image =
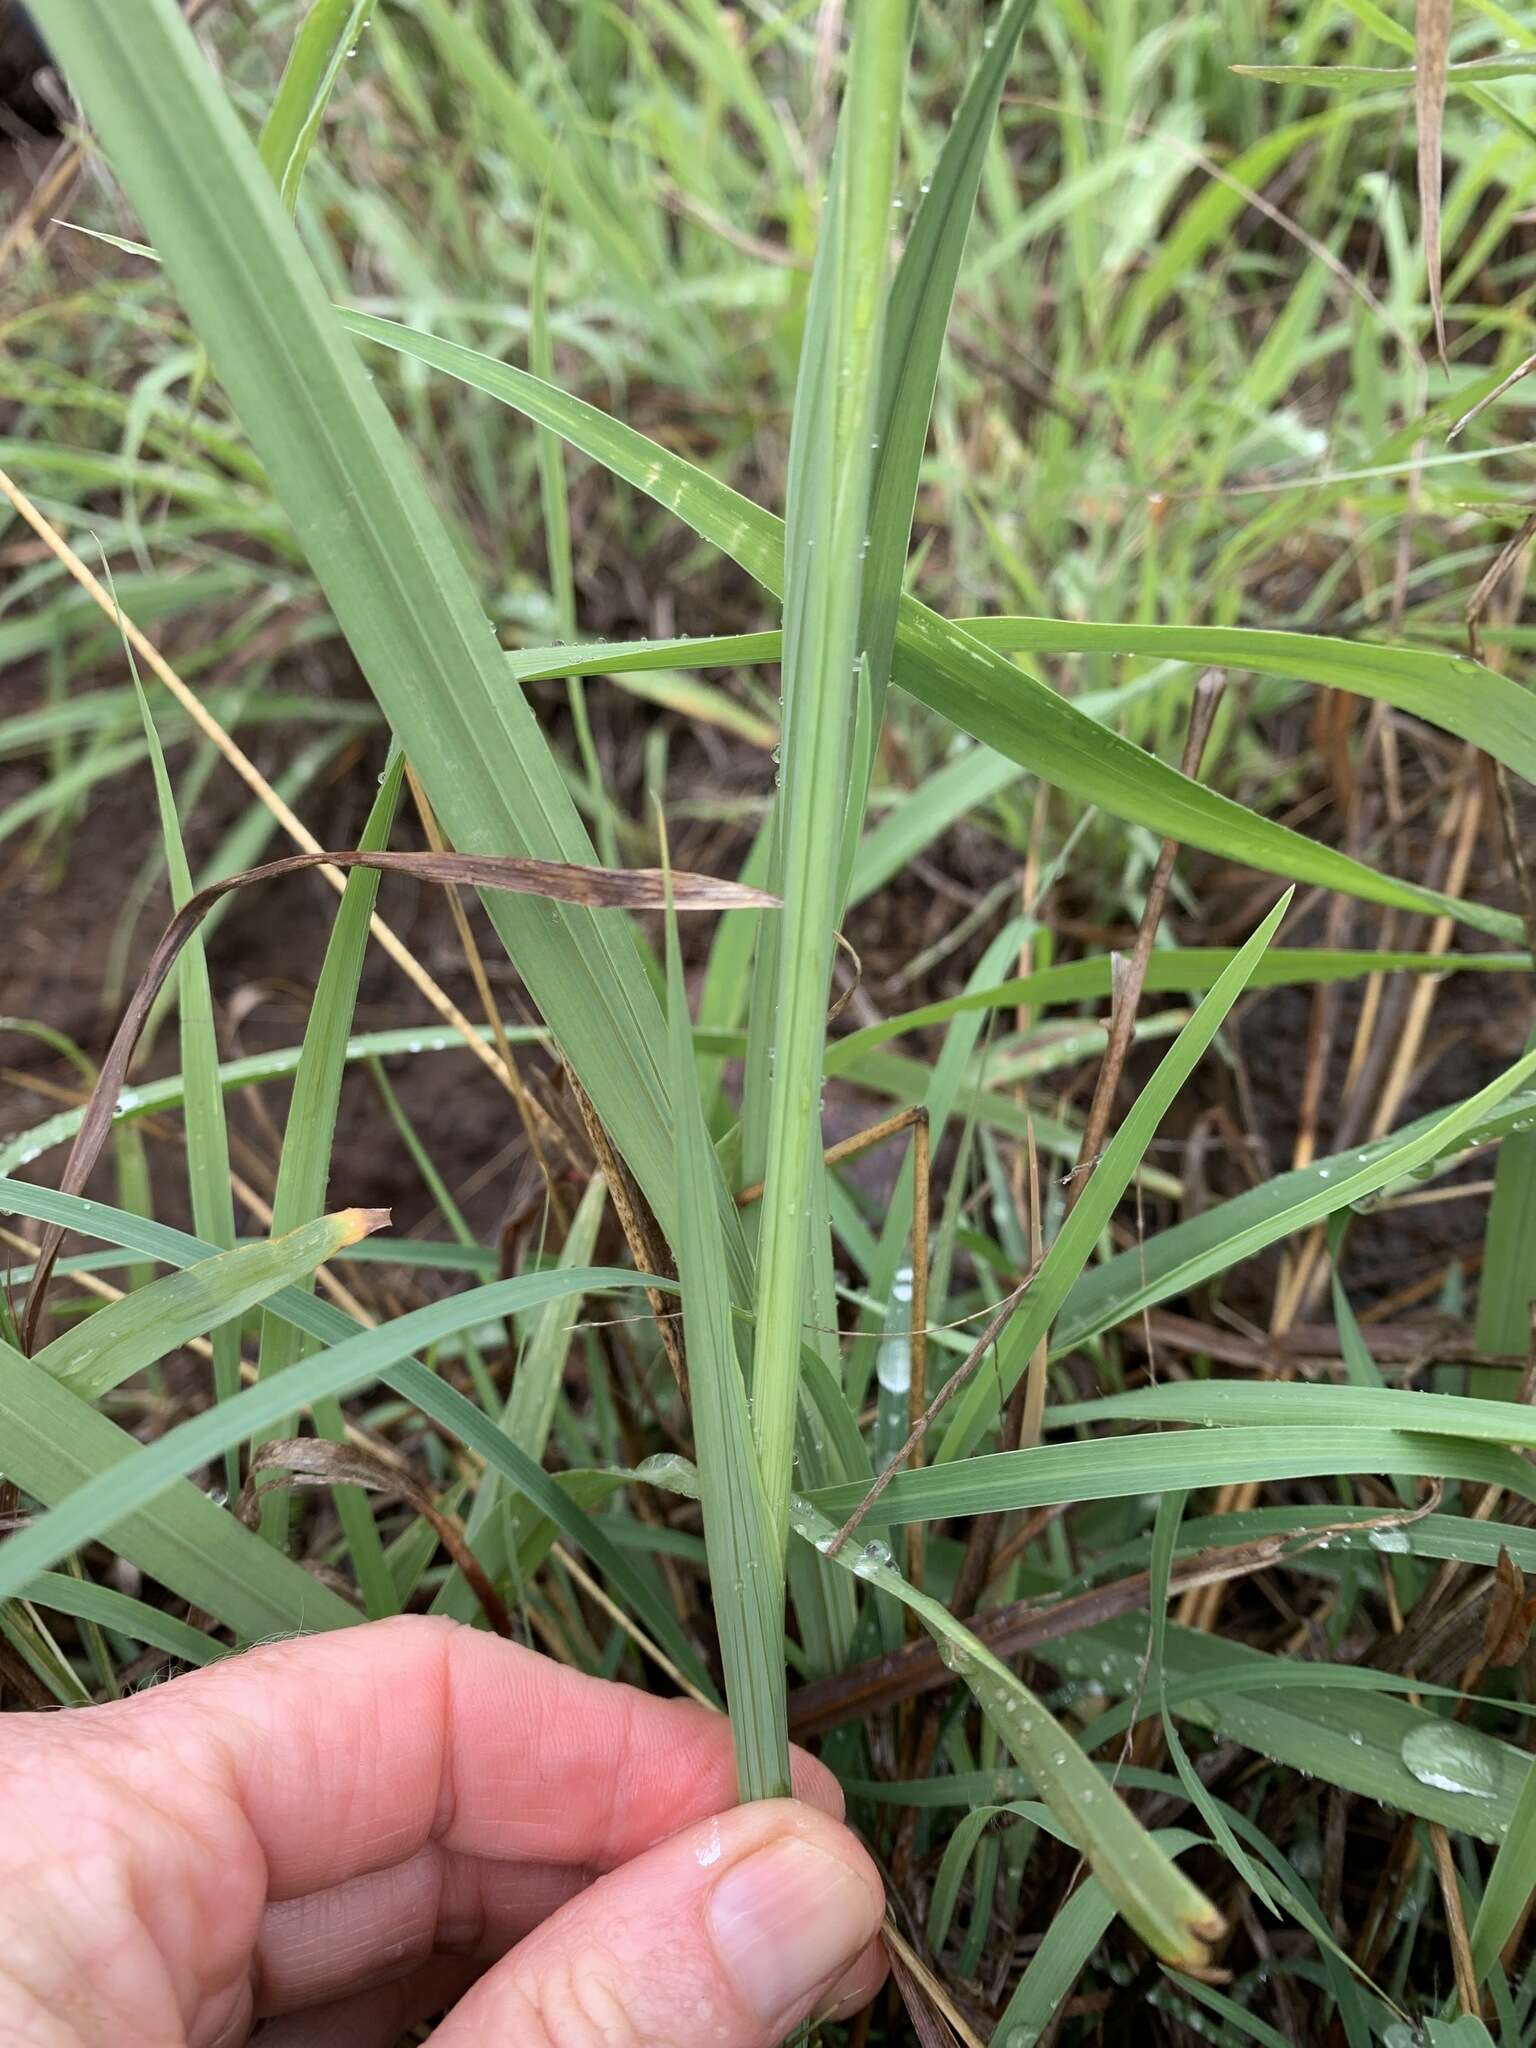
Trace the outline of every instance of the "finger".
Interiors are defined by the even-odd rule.
[[[257,2030],[251,2048],[395,2048],[404,2032],[450,2007],[478,1974],[474,1966],[455,1959],[434,1959],[395,1983],[280,2018]]]
[[[588,2048],[594,2041],[621,2041],[632,2048],[772,2048],[821,2005],[875,1991],[882,1972],[869,1953],[882,1921],[883,1893],[875,1867],[851,1834],[824,1814],[791,1801],[742,1807],[673,1838],[594,1883],[475,1984],[434,2036],[434,2048],[480,2048],[488,2041],[516,2042],[519,2048]]]
[[[460,1856],[431,1844],[398,1865],[266,1907],[256,1948],[255,2012],[263,2016],[290,2012],[363,1989],[445,1953],[482,1966],[496,1960],[590,1882],[590,1873],[578,1866],[510,1863]]]
[[[254,1650],[129,1702],[93,1710],[91,1719],[105,1735],[136,1733],[140,1760],[151,1775],[193,1745],[206,1766],[227,1774],[267,1860],[270,1898],[295,1897],[410,1858],[431,1841],[463,1854],[610,1869],[684,1825],[727,1806],[736,1794],[729,1733],[724,1717],[684,1701],[665,1701],[568,1670],[529,1650],[443,1620],[403,1618]],[[800,1754],[794,1777],[799,1796],[840,1816],[842,1795],[826,1768]]]
[[[822,2022],[840,2021],[852,2017],[870,2003],[884,1984],[890,1966],[883,1942],[877,1939],[869,1944],[854,1964],[822,1997],[813,2011],[813,2018]]]

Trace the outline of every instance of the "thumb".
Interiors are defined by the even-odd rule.
[[[852,2013],[877,1991],[886,1967],[876,1939],[883,1915],[883,1888],[871,1859],[847,1830],[818,1810],[786,1799],[739,1808],[686,1830],[596,1881],[544,1923],[476,1984],[434,2035],[435,2048],[479,2048],[493,2040],[533,2048],[774,2048],[807,2016]]]

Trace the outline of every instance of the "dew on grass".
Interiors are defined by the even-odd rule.
[[[1400,1753],[1403,1764],[1419,1782],[1431,1788],[1477,1798],[1497,1798],[1501,1777],[1499,1749],[1485,1736],[1450,1723],[1436,1722],[1414,1728],[1403,1740]]]

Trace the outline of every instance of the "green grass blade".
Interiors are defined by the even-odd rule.
[[[942,1950],[948,1938],[967,1866],[991,1821],[1004,1815],[1033,1820],[1037,1825],[1050,1822],[1049,1810],[1038,1802],[1017,1802],[1005,1805],[985,1805],[973,1808],[956,1824],[933,1880],[925,1935],[929,1950],[936,1954]],[[1112,1906],[1105,1900],[1105,1927],[1114,1916]]]
[[[223,1647],[206,1635],[143,1601],[69,1573],[44,1572],[24,1589],[21,1597],[41,1607],[77,1618],[149,1647],[161,1649],[188,1666],[199,1667],[217,1660],[224,1652]]]
[[[183,1423],[71,1493],[66,1503],[21,1531],[0,1550],[0,1598],[12,1595],[25,1580],[105,1529],[143,1509],[180,1478],[243,1437],[272,1434],[296,1406],[334,1399],[376,1380],[417,1350],[482,1322],[554,1298],[633,1284],[635,1275],[619,1269],[591,1268],[577,1271],[539,1273],[474,1289],[369,1330],[358,1330],[345,1319],[352,1334],[272,1380],[261,1382]],[[84,1406],[60,1389],[62,1399]]]
[[[906,1033],[937,1025],[969,1010],[1028,1006],[1035,1010],[1110,996],[1112,989],[1111,959],[1103,955],[1059,964],[897,1014],[836,1041],[828,1050],[826,1070],[829,1077],[855,1065],[863,1055]],[[1525,972],[1528,954],[1451,954],[1332,949],[1271,948],[1252,971],[1249,989],[1323,985],[1389,971],[1435,974],[1450,972]],[[1236,957],[1235,948],[1155,948],[1148,961],[1144,985],[1148,993],[1189,993],[1208,989]]]
[[[1404,1761],[1404,1742],[1444,1727],[1443,1718],[1389,1695],[1386,1687],[1406,1684],[1392,1675],[1351,1666],[1298,1664],[1223,1637],[1170,1625],[1167,1644],[1168,1698],[1184,1719],[1242,1743],[1256,1753],[1371,1800],[1498,1844],[1503,1839],[1531,1770],[1528,1757],[1512,1745],[1470,1730],[1461,1731],[1487,1770],[1484,1791],[1455,1790],[1416,1775]],[[1089,1671],[1110,1687],[1142,1685],[1147,1631],[1140,1616],[1083,1631],[1053,1657],[1066,1672]],[[1112,1744],[1123,1730],[1126,1714],[1113,1707],[1104,1715],[1103,1742]],[[1155,1707],[1154,1688],[1148,1686],[1144,1706]],[[1229,1808],[1225,1818],[1242,1834]]]
[[[108,1534],[113,1548],[167,1588],[248,1640],[354,1624],[364,1618],[338,1595],[263,1542],[185,1479],[179,1477],[145,1503],[121,1515],[93,1516],[82,1534],[55,1549],[45,1544],[35,1562],[14,1574],[5,1597],[18,1596],[40,1570],[98,1534]],[[137,1441],[10,1346],[0,1342],[0,1424],[4,1433],[3,1470],[24,1491],[49,1506],[114,1476],[143,1453]],[[4,1575],[15,1546],[26,1544],[49,1519],[47,1515],[0,1543],[0,1576]]]
[[[1536,1136],[1518,1130],[1505,1137],[1499,1151],[1485,1231],[1475,1330],[1478,1348],[1494,1353],[1522,1353],[1529,1343],[1531,1303],[1536,1290],[1532,1277],[1532,1250],[1536,1243]],[[1470,1380],[1471,1391],[1486,1395],[1498,1388],[1513,1395],[1516,1387],[1485,1369],[1474,1368]],[[1527,1048],[1536,1050],[1536,1039]]]
[[[751,1418],[775,1555],[785,1549],[803,1308],[809,1274],[813,1181],[821,1172],[821,1069],[839,892],[838,862],[846,815],[856,692],[869,687],[859,637],[890,217],[906,60],[905,0],[860,0],[828,203],[812,284],[792,428],[785,542],[783,763],[778,803],[780,833],[776,883],[785,908],[762,935],[775,967],[749,1031],[749,1118],[752,1068],[761,1058],[763,1029],[772,1083],[766,1110],[765,1191],[756,1275]]]
[[[893,1526],[1167,1490],[1359,1473],[1455,1478],[1502,1486],[1523,1498],[1536,1500],[1536,1477],[1524,1459],[1499,1445],[1448,1434],[1435,1436],[1409,1428],[1297,1425],[1281,1429],[1267,1424],[1044,1445],[1023,1451],[977,1455],[896,1475],[869,1512],[872,1524]],[[860,1505],[868,1488],[846,1484],[819,1490],[812,1497],[815,1507],[840,1520]]]
[[[1254,1252],[1332,1214],[1469,1143],[1481,1142],[1527,1124],[1536,1110],[1524,1089],[1536,1076],[1536,1054],[1525,1055],[1487,1087],[1443,1113],[1433,1113],[1382,1140],[1287,1173],[1156,1236],[1134,1252],[1116,1255],[1078,1281],[1064,1306],[1052,1342],[1063,1352],[1162,1299],[1184,1292],[1215,1272],[1227,1270]]]
[[[904,602],[893,679],[913,696],[984,742],[1088,803],[1189,845],[1197,845],[1294,880],[1314,882],[1367,900],[1448,914],[1473,927],[1513,939],[1521,936],[1511,915],[1441,896],[1311,842],[1198,784],[1083,713],[969,634],[909,599]]]
[[[1518,919],[1394,878],[1271,821],[1193,781],[1108,729],[965,630],[906,597],[900,607],[893,672],[897,685],[1003,755],[1115,816],[1130,818],[1156,832],[1297,881],[1312,882],[1368,900],[1436,915],[1449,914],[1477,928],[1516,940],[1521,935]],[[783,524],[735,491],[609,415],[484,354],[365,314],[347,312],[342,319],[355,333],[432,365],[548,426],[676,514],[776,594],[783,588]]]
[[[1066,1220],[999,1343],[995,1371],[980,1373],[956,1399],[955,1411],[935,1454],[937,1462],[961,1457],[975,1445],[1045,1339],[1074,1282],[1078,1279],[1171,1103],[1214,1038],[1289,907],[1289,895],[1275,907],[1219,977],[1143,1089],[1091,1173],[1081,1197]]]
[[[1116,1795],[1107,1796],[1101,1776],[1069,1734],[1013,1672],[990,1653],[940,1602],[916,1590],[895,1568],[883,1546],[853,1543],[835,1552],[837,1563],[908,1606],[938,1643],[947,1663],[967,1684],[1014,1759],[1030,1772],[1037,1792],[1084,1851],[1117,1908],[1157,1954],[1171,1960],[1198,1962],[1204,1953],[1204,1938],[1221,1929],[1220,1916],[1155,1843]],[[837,1529],[812,1503],[797,1498],[791,1507],[795,1532],[827,1556]]]
[[[1165,1740],[1180,1781],[1192,1804],[1224,1855],[1245,1886],[1274,1913],[1279,1910],[1263,1875],[1238,1843],[1220,1808],[1193,1767],[1168,1706],[1166,1693],[1161,1706]],[[1170,1570],[1178,1531],[1187,1499],[1185,1492],[1169,1490],[1159,1501],[1149,1553],[1149,1601],[1152,1620],[1149,1672],[1159,1685],[1166,1667]]]
[[[656,703],[685,717],[735,734],[765,751],[778,744],[779,730],[777,724],[742,705],[716,687],[687,672],[688,661],[677,667],[665,660],[630,661],[630,642],[589,642],[570,647],[526,648],[506,655],[507,673],[520,681],[600,675],[641,700]],[[777,660],[782,636],[775,634],[723,636],[711,641],[686,640],[650,643],[700,654],[700,665],[713,667],[712,652],[769,641],[774,653],[756,658]],[[738,657],[726,652],[720,665],[735,666]],[[591,647],[591,658],[583,658],[584,647]]]
[[[475,1452],[605,1574],[612,1590],[704,1698],[718,1704],[718,1694],[708,1670],[677,1620],[668,1601],[659,1595],[604,1530],[601,1522],[583,1509],[560,1484],[507,1439],[494,1422],[473,1403],[412,1358],[385,1370],[383,1381]],[[328,1304],[314,1303],[316,1311],[328,1309]],[[635,1274],[622,1276],[633,1284]]]
[[[1052,1427],[1083,1427],[1106,1421],[1155,1419],[1213,1425],[1334,1426],[1341,1428],[1385,1428],[1536,1449],[1536,1417],[1528,1407],[1474,1397],[1388,1387],[1210,1379],[1196,1383],[1153,1386],[1053,1409],[1048,1416]]]
[[[270,1295],[311,1275],[315,1268],[384,1220],[387,1212],[351,1209],[321,1217],[283,1235],[235,1249],[158,1279],[101,1308],[35,1354],[35,1361],[77,1396],[93,1403],[130,1377],[197,1336],[232,1320],[238,1334],[238,1318]]]
[[[565,1298],[555,1298],[536,1311],[516,1358],[510,1391],[500,1408],[499,1427],[509,1440],[537,1464],[543,1461],[560,1391],[561,1378],[572,1340],[573,1305]],[[506,1491],[499,1475],[491,1469],[482,1476],[465,1521],[465,1534],[481,1563],[494,1578],[509,1567],[506,1525],[498,1510]],[[588,1266],[607,1201],[606,1182],[595,1174],[571,1220],[555,1269]],[[472,1590],[456,1568],[433,1603],[433,1611],[449,1613],[464,1621],[472,1618],[477,1604]]]
[[[876,432],[877,456],[869,513],[862,638],[869,664],[872,697],[871,742],[868,757],[857,764],[859,798],[866,791],[881,725],[922,460],[925,453],[941,358],[959,269],[1004,82],[1033,0],[1012,0],[1001,20],[990,30],[984,52],[971,77],[926,188],[892,284],[883,340]]]
[[[451,1191],[403,1107],[380,1058],[372,1053],[367,1062],[371,1079],[380,1096],[388,1116],[405,1146],[414,1167],[461,1250],[471,1250],[484,1256],[488,1270],[496,1270],[497,1253],[479,1245]],[[351,1059],[355,1041],[349,1040],[344,1052],[344,1059]]]
[[[597,641],[574,647],[556,645],[515,650],[505,656],[509,672],[520,681],[552,680],[601,672],[633,674],[677,669],[745,667],[778,663],[782,657],[782,631],[776,630],[726,635],[688,636],[640,641]],[[545,386],[553,392],[555,386],[546,378]],[[0,655],[6,642],[0,636]],[[574,436],[562,435],[577,445]],[[540,432],[554,431],[545,425]]]
[[[501,1423],[507,1435],[537,1462],[543,1460],[559,1391],[560,1378],[569,1346],[570,1310],[558,1299],[540,1311],[518,1360]],[[572,1219],[554,1269],[588,1266],[606,1203],[606,1182],[594,1175]]]
[[[720,1176],[703,1118],[675,920],[669,916],[667,958],[670,1053],[677,1132],[677,1183],[694,1191],[683,1207],[675,1249],[683,1296],[685,1344],[712,1600],[717,1623],[736,1758],[739,1794],[743,1800],[788,1795],[789,1766],[783,1644],[784,1570],[760,1471],[733,1325],[730,1280],[717,1204],[705,1195]]]
[[[1527,690],[1463,654],[1319,634],[1251,628],[1096,622],[1005,615],[956,618],[953,626],[996,654],[1137,656],[1288,678],[1384,701],[1486,750],[1528,779],[1536,779],[1536,711]],[[655,642],[610,642],[584,651],[592,666],[608,673],[691,666],[745,666],[774,662],[781,654],[780,636],[763,633]],[[579,657],[570,649],[552,648],[508,656],[514,674],[555,678],[575,672]]]
[[[1493,754],[1526,780],[1536,780],[1536,704],[1522,686],[1464,655],[1321,635],[1243,628],[1077,622],[1017,617],[964,621],[966,630],[991,648],[1004,653],[1137,655],[1292,678],[1366,696],[1402,709]]]
[[[404,1054],[414,1056],[463,1050],[464,1040],[436,1021],[357,1035],[347,1041],[345,1056],[347,1063]],[[0,1144],[0,1180],[75,1138],[84,1112],[74,1108],[55,1115]],[[302,1046],[292,1046],[220,1063],[216,1076],[222,1093],[292,1076],[302,1055]],[[116,1115],[129,1121],[183,1104],[185,1097],[185,1076],[175,1075],[135,1085],[120,1096]],[[506,1035],[511,1045],[548,1044],[548,1033],[532,1026],[506,1025]],[[477,1031],[483,1042],[493,1042],[489,1025]]]
[[[928,1113],[930,1147],[937,1152],[956,1107],[980,1035],[983,1019],[971,1012],[951,1020],[922,1101]],[[892,1284],[912,1233],[915,1162],[909,1149],[889,1200],[879,1237],[876,1260],[866,1275],[874,1299],[890,1308]],[[988,981],[1006,959],[1016,959],[1025,921],[1011,919],[989,944],[975,970],[976,977]],[[873,1346],[866,1342],[849,1361],[846,1374],[849,1396],[860,1406],[874,1365]],[[895,1441],[904,1441],[909,1426],[905,1390],[896,1390],[901,1398],[890,1405],[901,1409]],[[872,1330],[876,1323],[869,1321],[864,1328]]]
[[[961,818],[984,809],[992,797],[1022,778],[1020,764],[985,747],[973,747],[945,762],[919,786],[904,794],[865,835],[858,848],[848,890],[850,905],[857,905],[871,897]]]
[[[273,1199],[271,1229],[275,1235],[289,1233],[323,1212],[331,1170],[331,1155],[349,1035],[379,881],[377,872],[356,868],[348,874],[312,1002],[290,1100]],[[369,1500],[359,1487],[335,1487],[332,1493],[371,1616],[395,1612],[395,1595]],[[404,777],[404,756],[395,748],[360,838],[360,850],[377,851],[388,845]],[[301,1356],[305,1343],[291,1324],[263,1314],[258,1362],[259,1379],[281,1375]],[[281,1488],[271,1488],[261,1500],[261,1530],[269,1540],[282,1541],[291,1511],[291,1499]],[[345,1421],[337,1404],[323,1398],[314,1416],[317,1431],[337,1442],[345,1442]],[[293,1434],[291,1422],[283,1422],[275,1434]]]
[[[1412,89],[1414,74],[1413,66],[1299,65],[1235,65],[1230,68],[1239,76],[1279,85],[1304,85],[1329,89]],[[1486,83],[1509,77],[1529,76],[1536,68],[1536,58],[1527,54],[1452,63],[1446,67],[1448,88]]]
[[[536,437],[543,530],[557,631],[564,641],[576,639],[576,615],[568,491],[565,470],[565,448],[558,435],[541,427]],[[566,687],[579,754],[586,775],[588,800],[595,823],[598,850],[604,865],[620,865],[610,808],[587,711],[584,680],[573,675]],[[553,381],[554,363],[548,304],[548,260],[549,210],[547,203],[540,208],[535,241],[530,296],[529,368],[544,381]]]
[[[364,1334],[379,1339],[380,1377],[390,1388],[475,1451],[601,1568],[611,1584],[673,1661],[708,1698],[715,1696],[711,1679],[671,1610],[595,1523],[474,1404],[412,1358],[393,1364],[393,1325]],[[97,1202],[26,1183],[0,1182],[0,1213],[17,1213],[112,1241],[145,1256],[183,1267],[214,1254],[215,1248],[190,1235]],[[639,1276],[621,1269],[597,1269],[596,1274],[535,1274],[435,1306],[414,1323],[411,1344],[425,1346],[485,1320],[535,1307],[565,1287],[583,1292],[635,1284]],[[337,1347],[360,1334],[356,1322],[341,1309],[306,1292],[287,1287],[266,1304],[322,1344]],[[226,1421],[234,1409],[235,1441],[251,1413],[250,1394],[289,1396],[303,1404],[318,1375],[333,1371],[332,1352],[293,1367],[293,1380],[254,1387],[198,1419],[205,1428],[227,1437]],[[345,1603],[327,1596],[350,1620],[358,1618]],[[362,1366],[358,1383],[366,1382],[372,1367]],[[323,1398],[329,1387],[322,1377],[317,1388]]]
[[[1485,1981],[1519,1922],[1536,1882],[1536,1768],[1527,1773],[1486,1883],[1471,1929],[1472,1962],[1479,1982]]]
[[[1099,1878],[1090,1875],[1052,1916],[993,2033],[1000,2044],[1037,2042],[1045,2037],[1047,2026],[1071,1994],[1072,1988],[1114,1917],[1115,1905]],[[1199,1844],[1202,1838],[1186,1830],[1162,1829],[1152,1832],[1152,1843],[1172,1858]]]
[[[376,0],[315,0],[298,32],[260,139],[260,154],[288,213],[294,213],[305,168],[333,90],[369,21]]]
[[[200,930],[190,938],[177,964],[176,977],[185,1114],[187,1175],[194,1227],[199,1234],[227,1251],[235,1245],[235,1226],[227,1128],[218,1076],[218,1046],[204,935]],[[173,907],[178,912],[194,890],[162,748],[147,701],[135,672],[134,684],[153,771]],[[214,1397],[225,1400],[238,1389],[240,1331],[237,1321],[214,1328],[211,1335]],[[240,1482],[238,1455],[232,1450],[225,1459],[225,1484],[231,1495],[238,1493]]]

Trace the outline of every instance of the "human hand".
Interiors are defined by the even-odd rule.
[[[235,2048],[261,2019],[260,2048],[387,2048],[405,2028],[452,2006],[433,2043],[450,2048],[774,2048],[807,2014],[855,2012],[880,1986],[882,1887],[871,1861],[840,1823],[842,1796],[825,1767],[797,1753],[794,1799],[736,1808],[728,1727],[707,1710],[585,1677],[488,1635],[430,1619],[403,1619],[262,1648],[118,1704],[0,1719],[0,2036],[14,2048]]]

